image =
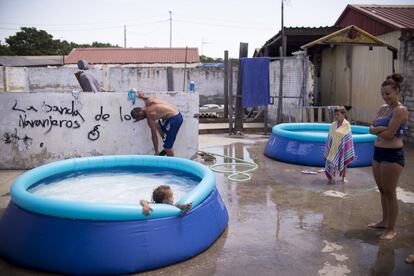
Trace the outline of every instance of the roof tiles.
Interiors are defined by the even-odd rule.
[[[337,23],[342,20],[345,15],[345,11],[349,9],[353,9],[360,12],[385,24],[395,29],[414,29],[414,5],[348,5],[337,21]]]
[[[187,59],[186,58],[186,48],[74,48],[65,59],[65,64],[71,64],[76,63],[80,59],[84,59],[93,64],[138,64],[161,63],[183,63],[187,60],[187,63],[199,63],[200,61],[197,48],[187,48]]]

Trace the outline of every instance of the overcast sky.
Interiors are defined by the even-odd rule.
[[[238,57],[239,42],[247,42],[249,47],[249,56],[251,56],[255,48],[261,47],[266,41],[280,30],[281,18],[280,0],[258,0],[254,1],[234,0],[115,0],[0,0],[0,40],[3,45],[7,37],[16,33],[22,26],[33,27],[45,30],[56,38],[78,43],[107,42],[124,46],[124,24],[127,30],[127,47],[169,47],[170,35],[169,10],[172,12],[172,47],[199,47],[199,53],[213,57],[223,57],[224,50],[229,50],[231,57]],[[366,0],[361,1],[327,0],[286,0],[285,5],[285,26],[289,27],[302,26],[332,26],[348,4],[414,4],[414,0],[390,0],[386,1],[378,0],[374,1]]]

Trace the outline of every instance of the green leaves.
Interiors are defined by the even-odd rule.
[[[69,42],[65,40],[53,39],[53,36],[42,30],[38,30],[33,27],[21,27],[21,31],[5,39],[8,45],[0,45],[0,55],[67,55],[73,48],[102,47],[120,47],[117,45],[114,46],[109,43],[93,42],[92,45],[88,44],[78,44],[73,42]]]

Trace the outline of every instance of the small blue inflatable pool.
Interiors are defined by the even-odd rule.
[[[124,274],[147,270],[170,264],[187,259],[208,248],[224,231],[228,222],[227,210],[216,188],[215,176],[211,170],[196,162],[179,158],[152,156],[134,156],[106,156],[71,159],[51,163],[31,170],[18,177],[11,187],[11,201],[0,220],[0,256],[20,266],[57,273],[83,275]],[[201,181],[176,203],[193,202],[193,208],[183,217],[178,208],[164,204],[153,204],[150,216],[144,216],[138,199],[136,204],[112,204],[69,201],[47,198],[28,192],[29,188],[44,179],[70,173],[100,169],[116,169],[125,167],[138,169],[147,167],[176,170],[193,175]]]
[[[329,131],[330,124],[320,123],[285,123],[276,125],[272,129],[272,134],[265,148],[264,154],[270,158],[289,163],[300,164],[310,166],[318,166],[322,167],[325,165],[324,154],[325,145]],[[354,167],[371,166],[373,155],[376,136],[369,134],[369,128],[364,126],[358,126],[352,125],[352,132],[356,159],[348,165]]]

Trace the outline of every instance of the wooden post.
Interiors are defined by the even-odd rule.
[[[173,78],[173,67],[169,66],[168,68],[167,66],[167,90],[170,91],[174,91]]]
[[[323,122],[322,117],[322,108],[317,108],[318,112],[318,122]]]
[[[228,61],[228,75],[229,83],[228,81],[229,100],[229,135],[233,134],[234,133],[233,120],[234,109],[233,107],[234,103],[233,94],[233,68],[232,63],[230,58]]]
[[[282,120],[283,96],[283,66],[284,62],[283,55],[283,47],[280,47],[280,64],[279,83],[279,93],[278,100],[277,119],[277,123],[282,123],[283,118]]]
[[[314,119],[314,109],[312,108],[306,108],[309,110],[310,114],[309,113],[310,117],[309,118],[310,122],[314,123],[312,122],[316,121]]]
[[[264,107],[264,135],[267,135],[267,131],[268,117],[267,119],[268,115],[268,105],[267,103]],[[268,57],[269,55],[269,47],[265,47],[264,54],[264,56]]]
[[[325,122],[330,122],[330,117],[329,110],[326,106],[325,111]]]
[[[186,92],[186,76],[187,78],[186,74],[187,58],[188,46],[186,46],[185,55],[184,73],[183,84],[183,92]]]
[[[228,76],[229,68],[228,50],[224,51],[224,118],[228,118],[228,114],[229,96],[229,85]]]
[[[267,130],[268,120],[267,115],[268,117],[268,106],[267,103],[264,107],[264,135],[267,135]]]
[[[242,94],[242,81],[241,62],[241,58],[247,57],[248,53],[248,43],[242,43],[241,41],[240,45],[239,54],[239,67],[238,71],[237,90],[236,98],[235,127],[235,131],[243,133],[243,119],[244,113],[243,115]]]
[[[295,114],[295,122],[302,122],[302,108],[300,106],[296,109]]]

